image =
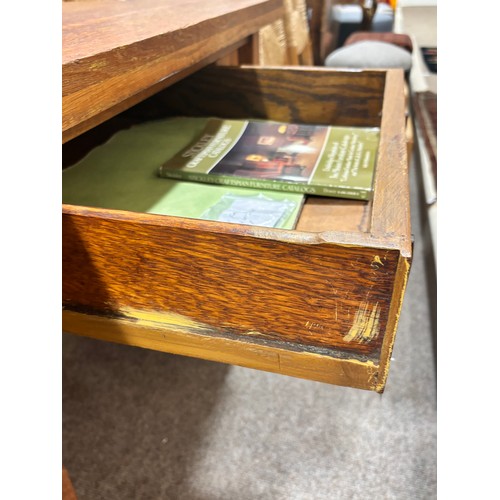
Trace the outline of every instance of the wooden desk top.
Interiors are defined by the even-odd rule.
[[[63,142],[70,140],[167,86],[243,45],[249,36],[281,16],[283,12],[282,0],[219,0],[215,2],[196,0],[90,0],[86,1],[62,1],[62,40],[63,44],[62,65],[62,120]]]

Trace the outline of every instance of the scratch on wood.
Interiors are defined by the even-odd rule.
[[[203,330],[207,328],[207,326],[181,315],[169,312],[144,311],[123,307],[120,311],[127,317],[136,319],[139,323],[150,324],[160,324],[162,325],[167,324],[194,329]]]
[[[370,311],[370,304],[367,302],[363,302],[359,308],[355,315],[354,322],[348,334],[343,339],[347,342],[352,342],[369,343],[378,336],[380,327],[379,323],[380,313],[380,309],[378,303],[378,301]]]
[[[371,267],[374,269],[378,269],[383,266],[384,266],[384,264],[381,259],[379,255],[375,255],[371,263]]]
[[[320,323],[314,322],[308,320],[305,324],[305,327],[310,330],[322,330],[326,327]]]

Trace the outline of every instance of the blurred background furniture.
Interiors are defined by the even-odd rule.
[[[410,33],[413,46],[412,57],[412,66],[409,77],[409,85],[411,89],[411,96],[412,112],[414,116],[416,153],[418,158],[418,168],[422,186],[421,192],[425,209],[426,232],[430,239],[430,248],[435,261],[437,253],[437,109],[437,6],[430,2],[420,5],[406,4],[401,0],[396,7],[394,33]],[[425,62],[428,55],[432,56],[430,66]]]
[[[335,4],[330,13],[332,28],[338,32],[336,45],[338,47],[326,56],[324,64],[331,67],[371,68],[402,68],[408,73],[412,64],[411,54],[413,49],[411,38],[406,33],[393,33],[394,19],[394,10],[389,2],[378,0],[359,0],[354,2]]]
[[[361,69],[372,68],[402,68],[408,79],[413,61],[413,45],[412,38],[404,32],[394,33],[394,27],[396,0],[308,0],[307,4],[311,38],[315,65],[320,66]],[[413,135],[413,123],[410,113],[409,99],[410,92],[406,84],[405,89],[407,102],[406,123],[406,135],[408,159],[412,152],[414,140]]]
[[[307,11],[306,0],[284,0],[284,16],[263,28],[259,32],[259,63],[262,65],[314,65],[313,52],[313,47],[311,39]]]
[[[333,29],[337,34],[336,46],[338,47],[343,45],[349,35],[357,31],[384,32],[391,32],[393,28],[394,18],[394,12],[392,7],[386,2],[374,0],[353,0],[349,1],[345,0],[334,0],[330,15],[330,21]]]
[[[352,33],[361,31],[375,33],[389,33],[393,31],[395,2],[391,0],[308,0],[307,2],[315,64],[323,66],[326,56],[338,48],[343,46]]]
[[[343,45],[346,46],[362,41],[379,41],[393,44],[404,49],[411,54],[413,50],[413,44],[410,36],[402,33],[386,32],[358,31],[356,31],[348,36]]]
[[[412,64],[412,60],[411,53],[395,44],[388,42],[368,38],[339,48],[335,50],[326,57],[324,65],[329,67],[362,69],[371,68],[401,68],[408,74]]]
[[[289,62],[294,65],[314,65],[313,59],[312,46],[308,21],[307,14],[306,0],[284,0],[285,12],[285,30],[287,41]]]

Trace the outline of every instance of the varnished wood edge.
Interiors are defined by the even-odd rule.
[[[379,377],[377,386],[375,390],[381,394],[384,390],[387,380],[391,358],[401,311],[411,265],[411,258],[405,257],[401,255],[399,259],[389,313],[389,317],[381,350],[381,357]]]
[[[181,37],[169,32],[161,32],[146,39],[131,42],[120,49],[142,47],[142,49],[154,43],[158,44],[154,60],[148,63],[149,71],[155,67],[160,72],[154,77],[145,78],[147,66],[142,67],[140,62],[129,67],[124,67],[116,74],[110,74],[102,81],[98,72],[89,84],[89,74],[85,80],[67,74],[75,64],[80,70],[88,66],[90,75],[94,74],[91,69],[102,65],[102,57],[106,58],[116,47],[94,54],[66,61],[62,65],[63,89],[62,104],[62,140],[63,144],[110,118],[205,66],[244,46],[249,36],[254,36],[260,28],[281,17],[284,11],[282,2],[275,0],[255,5],[251,5],[221,17],[225,21],[223,34],[217,27],[218,17],[206,19],[195,25],[186,26]],[[75,107],[80,108],[82,102],[88,103],[100,97],[103,81],[116,83],[128,81],[128,86],[135,79],[141,82],[134,90],[104,106],[99,106],[90,111],[89,107],[82,117],[73,108],[74,102],[81,102]],[[206,32],[208,37],[213,36],[222,40],[226,45],[221,44],[218,50],[209,53],[209,43],[204,39],[197,44],[195,59],[192,54],[193,47],[186,45],[186,40],[190,40],[189,33],[203,32],[205,24],[211,26]],[[163,73],[172,61],[181,61],[184,57],[193,62],[186,67],[179,66],[176,62],[168,74]],[[73,89],[68,82],[77,83]],[[65,90],[68,84],[71,89]],[[240,19],[246,20],[243,24]],[[131,10],[130,15],[135,15]],[[124,53],[123,58],[127,60]]]
[[[402,255],[410,258],[412,245],[411,236],[410,212],[409,167],[407,153],[405,113],[404,78],[404,70],[397,69],[387,70],[382,113],[381,132],[381,140],[374,184],[374,194],[372,202],[372,211],[371,234],[376,237],[399,240]],[[397,182],[393,179],[396,172],[398,173]]]
[[[294,244],[333,244],[341,246],[360,246],[370,248],[382,248],[390,250],[399,249],[399,240],[389,241],[385,238],[376,238],[369,234],[357,232],[353,233],[336,231],[310,232],[234,224],[164,215],[143,213],[112,209],[104,209],[65,204],[62,205],[63,216],[94,218],[113,221],[122,221],[154,226],[172,227],[192,231],[199,231],[214,234],[231,234],[278,241]]]
[[[240,49],[247,43],[247,39],[243,39],[231,45],[223,48],[211,54],[187,68],[180,70],[157,82],[151,85],[147,88],[107,108],[96,114],[90,116],[82,121],[77,122],[73,124],[67,124],[63,123],[62,132],[62,142],[63,144],[86,132],[96,126],[126,110],[151,96],[156,93],[176,83],[206,66],[231,53]]]
[[[298,352],[276,347],[222,337],[209,334],[210,327],[180,316],[166,313],[152,313],[128,310],[123,312],[123,317],[116,318],[104,317],[63,309],[62,318],[63,331],[69,333],[116,343],[209,360],[310,380],[337,385],[375,391],[379,389],[378,374],[378,366],[371,361],[363,362],[356,360],[338,358],[306,352]],[[248,332],[247,337],[251,337],[252,332]]]

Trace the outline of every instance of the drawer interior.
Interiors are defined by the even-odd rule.
[[[383,109],[386,80],[386,71],[335,71],[319,68],[226,67],[213,65],[202,70],[144,101],[98,127],[63,145],[63,163],[65,167],[74,164],[91,150],[106,141],[116,132],[140,123],[163,119],[174,116],[218,116],[224,118],[252,118],[301,123],[334,125],[380,127]],[[304,204],[295,231],[318,232],[333,231],[363,233],[369,232],[371,225],[372,202],[334,198],[308,196]],[[101,207],[131,210],[129,207],[110,206],[103,201]],[[385,139],[381,130],[381,141]]]

